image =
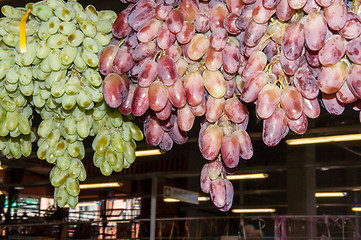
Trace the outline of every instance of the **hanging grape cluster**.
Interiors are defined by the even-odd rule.
[[[0,48],[1,58],[0,67],[1,71],[0,82],[1,105],[0,110],[1,129],[0,148],[3,154],[10,158],[30,155],[37,134],[39,138],[37,142],[37,157],[55,165],[50,173],[50,182],[55,187],[54,198],[60,208],[67,204],[72,207],[77,206],[80,189],[80,181],[84,181],[87,175],[82,160],[85,156],[83,140],[89,136],[95,136],[93,146],[97,160],[96,164],[104,175],[110,175],[113,171],[120,171],[125,167],[129,167],[134,160],[136,144],[135,140],[140,141],[143,137],[142,133],[139,128],[128,119],[124,119],[120,111],[116,112],[105,104],[102,91],[103,80],[98,69],[98,54],[111,40],[112,25],[117,16],[115,12],[109,10],[98,11],[91,5],[84,7],[76,1],[50,0],[27,4],[24,8],[16,8],[9,6],[3,6],[1,10],[5,17],[0,19],[0,33],[1,37]],[[28,10],[29,14],[25,30],[26,51],[22,51],[20,22]],[[37,129],[37,133],[31,132],[33,110],[40,115],[42,120]],[[101,145],[104,143],[98,139],[105,136],[107,140],[112,139],[113,148]]]
[[[341,115],[347,103],[353,103],[355,110],[360,111],[361,82],[361,23],[357,0],[353,4],[339,0],[212,0],[208,1],[188,0],[121,0],[130,5],[119,14],[113,25],[113,41],[100,54],[99,69],[105,77],[103,88],[104,99],[111,108],[119,108],[121,113],[138,115],[144,124],[144,134],[147,142],[164,150],[172,149],[173,143],[182,144],[187,141],[187,133],[193,126],[195,117],[201,117],[201,126],[198,141],[201,154],[210,162],[205,164],[201,172],[201,188],[205,193],[209,193],[214,204],[222,211],[230,210],[234,193],[232,185],[227,179],[227,174],[238,165],[240,159],[249,159],[254,155],[251,140],[246,131],[250,115],[244,103],[254,103],[257,117],[263,121],[263,142],[269,146],[276,146],[291,131],[300,134],[306,133],[309,118],[318,118],[322,105],[330,114]]]

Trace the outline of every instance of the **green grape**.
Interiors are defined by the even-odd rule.
[[[113,148],[110,146],[112,145],[110,145],[107,150],[105,154],[105,160],[109,163],[112,168],[116,165],[117,161],[117,155]]]
[[[54,153],[54,148],[50,147],[52,148],[49,148],[46,152],[46,154],[45,158],[48,163],[55,163],[57,160],[57,158]]]
[[[74,59],[74,63],[75,67],[78,72],[83,72],[87,69],[87,65],[83,59],[82,57],[83,49],[84,48],[79,47],[78,50],[76,58]]]
[[[114,149],[118,152],[120,153],[124,152],[125,148],[123,138],[122,139],[120,131],[114,131],[111,138],[111,144]]]
[[[7,113],[1,106],[0,104],[0,121],[3,121],[6,117],[6,113]]]
[[[21,155],[25,156],[26,157],[30,156],[32,151],[32,143],[31,141],[21,140],[20,144],[21,146]]]
[[[6,82],[5,83],[5,87],[6,89],[9,93],[14,92],[17,90],[18,86],[18,85],[17,83],[13,84]]]
[[[80,143],[77,141],[76,141],[72,143],[68,143],[67,150],[67,151],[71,157],[76,158],[80,155],[80,146],[79,148]]]
[[[67,110],[73,109],[76,104],[77,100],[77,99],[76,95],[69,95],[65,93],[61,99],[62,103],[62,107]]]
[[[63,126],[66,133],[70,135],[74,134],[76,131],[76,122],[74,118],[75,117],[69,116],[71,117],[66,118],[63,123]]]
[[[9,69],[9,70],[6,74],[6,81],[13,84],[18,82],[19,78],[19,73],[20,75],[19,70],[20,70],[18,66],[16,64],[14,67]]]
[[[58,142],[59,142],[61,134],[59,129],[54,129],[48,136],[46,140],[49,146],[51,147],[55,147]]]
[[[68,173],[71,178],[76,179],[80,176],[82,169],[83,165],[81,161],[75,158],[74,157],[71,161],[69,168]]]
[[[4,5],[1,9],[1,13],[2,11],[3,15],[9,18],[17,20],[21,20],[24,15],[25,15],[26,11],[25,9],[17,8],[12,7],[7,5]]]
[[[54,16],[52,16],[47,22],[47,27],[46,29],[49,34],[52,35],[57,33],[59,29],[60,23],[60,21],[58,17]],[[51,46],[49,45],[48,45],[49,47]],[[49,38],[48,39],[49,41]]]
[[[6,126],[7,128],[10,132],[15,130],[19,123],[20,113],[20,112],[18,109],[12,112],[7,112],[6,121]]]
[[[0,103],[4,110],[8,112],[12,112],[16,110],[16,105],[14,101],[8,96],[7,96],[2,99],[1,99]]]
[[[56,72],[57,71],[59,71],[61,67],[60,54],[62,52],[58,49],[52,49],[49,54],[48,57],[48,62],[51,69]]]
[[[122,115],[118,109],[109,109],[108,111],[108,115],[110,118],[111,125],[115,128],[118,128],[122,126],[123,122],[123,120]]]
[[[14,130],[10,132],[9,131],[9,135],[11,138],[15,138],[21,135],[21,133],[18,127],[16,127],[15,130]]]
[[[132,134],[130,126],[129,127],[128,122],[124,122],[124,124],[122,126],[121,131],[121,135],[124,141],[125,141],[129,142],[132,138]]]
[[[13,157],[21,155],[20,139],[18,138],[10,138],[9,144],[9,148],[11,155],[15,156]]]
[[[94,109],[93,116],[94,120],[97,121],[103,119],[103,118],[106,113],[106,111],[104,110],[99,109],[97,106],[97,104],[94,105],[96,105]]]
[[[88,51],[85,49],[83,49],[82,54],[81,56],[83,60],[89,67],[93,67],[94,68],[98,66],[99,60],[97,55]]]
[[[4,78],[7,73],[14,65],[15,64],[14,59],[7,59],[0,61],[0,79]]]
[[[3,36],[3,37],[2,41],[7,45],[11,47],[15,47],[16,45],[19,41],[19,36],[17,36],[13,34],[8,33],[4,35]]]
[[[115,172],[119,172],[122,171],[123,167],[124,169],[124,154],[119,152],[116,152],[117,157],[116,158],[116,163],[113,167],[113,169]]]
[[[39,41],[38,44],[37,51],[36,49],[37,55],[36,55],[39,59],[43,59],[46,58],[49,54],[51,50],[52,49],[48,47],[46,43],[46,41]]]
[[[135,149],[130,142],[125,142],[124,145],[125,145],[124,156],[124,160],[130,164],[134,162],[135,158]]]
[[[103,129],[95,138],[93,141],[92,146],[93,150],[97,153],[102,156],[104,155],[110,143],[110,139],[111,139],[110,135],[110,131],[106,129]]]
[[[73,31],[71,34],[68,35],[67,40],[68,45],[72,46],[73,47],[77,47],[81,45],[84,39],[84,35],[82,31],[78,30]]]
[[[82,138],[85,138],[89,136],[90,128],[89,123],[87,118],[84,118],[79,121],[78,120],[76,127],[77,125],[77,131],[78,135]]]
[[[100,165],[100,169],[101,173],[105,176],[110,176],[113,170],[109,163],[104,159],[103,160]]]
[[[35,11],[34,15],[35,15],[43,21],[47,21],[49,18],[53,16],[53,12],[51,8],[44,3],[44,4],[39,5],[35,7]],[[34,5],[33,8],[34,10]]]
[[[89,52],[97,54],[99,51],[99,47],[95,40],[93,40],[93,39],[89,37],[85,37],[83,41],[83,45],[84,49],[88,51]]]
[[[96,9],[93,5],[88,5],[88,7],[87,5],[85,9],[84,9],[86,14],[89,18],[90,19],[93,21],[97,21],[98,19],[98,13]]]
[[[49,135],[52,130],[53,118],[48,118],[50,119],[44,119],[40,124],[38,129],[38,133],[39,137],[44,138],[45,138]]]
[[[64,94],[65,90],[64,89],[66,82],[66,78],[63,78],[58,81],[54,82],[54,83],[51,88],[51,92],[52,96],[56,97],[54,98],[58,98],[60,97]]]
[[[61,62],[64,65],[70,65],[74,61],[76,56],[77,56],[78,49],[76,47],[72,47],[68,45],[65,45],[61,52],[60,56]]]
[[[61,70],[59,71],[51,72],[50,75],[46,78],[45,83],[46,88],[50,89],[52,87],[55,82],[59,81],[65,77],[67,73],[65,70]]]
[[[78,180],[81,181],[85,181],[87,177],[87,175],[86,170],[84,166],[80,160],[76,159],[78,161],[81,163],[81,169],[79,177],[78,175]]]
[[[58,7],[60,6],[64,6],[65,4],[65,2],[61,0],[47,0],[47,5],[54,10]]]
[[[112,30],[112,23],[106,20],[99,20],[95,22],[95,25],[98,32],[105,33],[110,33]]]
[[[40,95],[37,95],[33,96],[33,100],[32,98],[34,106],[38,108],[42,108],[45,104],[45,100],[43,98],[42,99]]]
[[[67,148],[67,142],[62,139],[56,144],[56,146],[54,148],[54,152],[55,156],[59,156],[63,155],[63,154]]]
[[[14,57],[14,49],[3,46],[1,46],[0,49],[0,60],[13,59]]]
[[[79,181],[76,179],[69,177],[68,179],[67,177],[66,183],[66,187],[67,191],[70,196],[74,196],[74,197],[79,195],[80,191]]]
[[[68,178],[68,173],[69,172],[60,170],[56,165],[53,169],[55,168],[53,175],[50,176],[50,180],[51,184],[55,187],[58,187],[64,184]]]
[[[89,18],[83,10],[81,11],[77,11],[75,15],[75,18],[78,24],[80,25],[82,24],[89,19]]]
[[[60,33],[59,34],[55,34],[50,36],[47,40],[47,46],[51,48],[54,48],[59,49],[65,47],[67,43],[67,36]]]
[[[79,198],[78,196],[73,196],[69,195],[68,197],[67,204],[70,206],[68,207],[75,208],[77,206]]]
[[[0,151],[3,151],[6,147],[7,143],[7,139],[4,137],[0,137]]]
[[[50,91],[43,89],[41,89],[39,93],[42,99],[48,99],[50,97],[51,93]]]
[[[76,25],[72,22],[62,22],[59,27],[59,32],[67,36],[69,35],[76,30]]]
[[[33,82],[31,82],[27,85],[24,85],[20,83],[19,86],[19,88],[21,92],[24,96],[30,96],[32,95],[34,90],[34,86]]]
[[[104,156],[102,156],[98,154],[95,152],[93,155],[93,162],[94,166],[97,166],[95,167],[100,168],[101,162],[104,161]]]
[[[86,89],[87,88],[81,88],[77,96],[77,103],[80,107],[87,108],[92,102],[92,97],[88,90],[87,92]]]
[[[39,159],[43,160],[46,159],[47,152],[49,148],[48,144],[47,144],[45,140],[42,144],[39,144],[39,141],[38,144],[37,155]]]
[[[93,69],[88,68],[84,73],[84,77],[85,77],[87,81],[89,81],[92,86],[97,87],[101,86],[102,82],[103,81],[101,76],[99,72]]]
[[[26,117],[22,114],[20,118],[19,119],[18,127],[20,132],[25,135],[26,135],[30,134],[31,130],[31,126],[29,121],[27,117]]]
[[[108,35],[104,33],[100,32],[98,32],[94,38],[93,38],[96,42],[102,46],[105,46],[109,44],[111,40],[111,37]]]
[[[78,93],[81,87],[79,78],[77,76],[73,75],[68,78],[66,83],[64,87],[65,92],[70,95],[73,95]]]
[[[37,49],[37,42],[28,43],[29,41],[27,43],[27,51],[24,53],[23,53],[20,55],[21,57],[20,61],[22,66],[27,66],[31,65],[34,61],[36,57],[37,53],[36,51]]]
[[[64,6],[60,6],[55,9],[55,15],[60,19],[65,22],[67,22],[71,20],[72,18],[71,11]]]
[[[59,207],[64,207],[67,203],[69,198],[69,194],[68,193],[65,185],[61,185],[63,186],[57,187],[55,188],[54,195],[54,199]]]
[[[33,72],[31,67],[21,67],[19,71],[19,82],[23,85],[27,85],[31,83],[32,82]]]
[[[56,164],[59,168],[60,169],[64,171],[68,169],[69,169],[71,162],[70,156],[65,152],[64,154],[58,157],[57,156],[56,163]]]

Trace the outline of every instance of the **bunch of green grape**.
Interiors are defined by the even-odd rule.
[[[38,158],[55,165],[50,174],[50,182],[55,187],[54,198],[60,208],[67,204],[72,207],[76,206],[80,189],[80,182],[86,180],[86,171],[82,162],[85,155],[83,140],[89,136],[95,136],[93,147],[99,145],[99,137],[109,132],[109,138],[117,132],[125,134],[123,148],[116,147],[111,155],[113,145],[105,146],[108,150],[104,161],[99,165],[102,173],[107,176],[113,171],[120,171],[124,166],[128,166],[134,161],[136,144],[134,140],[140,140],[144,137],[138,127],[129,121],[124,121],[121,114],[114,116],[113,112],[105,103],[103,99],[102,86],[103,80],[98,69],[98,54],[105,46],[109,44],[112,37],[112,25],[117,17],[116,13],[110,10],[98,11],[91,5],[84,7],[79,3],[73,0],[48,0],[28,4],[23,8],[16,8],[9,6],[4,6],[0,9],[5,17],[0,19],[0,98],[0,149],[5,156],[12,157],[28,156],[31,152],[28,145],[35,141],[35,134],[31,132],[33,110],[40,115],[42,120],[37,131],[39,137],[37,154]],[[24,46],[20,45],[20,22],[29,10],[25,31],[26,51],[21,51]],[[103,157],[100,151],[95,154]],[[114,165],[114,156],[118,164]],[[110,164],[108,168],[105,162]]]

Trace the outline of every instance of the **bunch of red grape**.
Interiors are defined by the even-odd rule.
[[[248,110],[242,102],[256,104],[257,117],[263,120],[263,142],[269,146],[277,145],[291,130],[301,135],[307,130],[308,118],[316,118],[320,113],[319,99],[330,114],[341,114],[346,103],[356,102],[361,95],[361,39],[361,20],[358,14],[358,0],[351,7],[341,0],[212,0],[208,1],[188,0],[123,0],[130,5],[119,14],[113,25],[113,42],[104,49],[100,56],[99,69],[105,77],[103,87],[104,98],[109,106],[120,109],[123,114],[132,114],[140,117],[144,124],[144,132],[147,142],[164,150],[170,150],[174,143],[181,144],[187,142],[187,133],[192,127],[196,117],[202,117],[199,139],[199,147],[202,154],[210,162],[204,166],[201,172],[201,188],[206,193],[210,193],[213,202],[221,211],[228,211],[232,204],[233,186],[225,177],[236,168],[240,158],[249,159],[254,155],[251,140],[246,130],[249,118]]]

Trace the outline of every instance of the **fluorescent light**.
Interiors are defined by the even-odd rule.
[[[314,194],[316,195],[314,196],[319,197],[343,197],[347,195],[347,193],[345,192],[319,192]]]
[[[79,203],[75,206],[77,207],[81,207],[92,206],[98,205],[97,202],[85,202],[81,203]],[[65,205],[64,208],[70,208],[70,207],[69,205]]]
[[[164,198],[163,201],[165,202],[172,203],[176,202],[180,202],[180,200],[172,198]],[[197,198],[199,199],[198,200],[199,202],[204,201],[209,201],[210,199],[209,197],[201,196]]]
[[[160,149],[152,149],[150,150],[140,150],[135,152],[136,156],[137,157],[150,156],[159,155],[163,154]]]
[[[290,139],[286,140],[286,143],[289,145],[302,145],[309,144],[322,143],[335,142],[352,141],[361,140],[361,134],[349,134],[347,135],[342,135],[328,136],[316,137],[310,138],[306,138]]]
[[[361,211],[361,207],[354,207],[353,206],[352,211],[356,211],[357,212]]]
[[[257,209],[232,209],[232,212],[235,213],[272,213],[276,211],[275,209],[271,208],[261,208]]]
[[[198,196],[198,201],[208,201],[211,199],[209,197],[201,196],[199,198]]]
[[[268,176],[268,174],[262,173],[257,173],[255,174],[250,174],[234,175],[228,175],[227,178],[229,180],[234,180],[251,179],[258,179],[267,178]]]
[[[80,189],[85,189],[102,188],[119,187],[123,186],[123,183],[115,182],[111,182],[107,183],[102,183],[86,184],[82,184],[80,185]]]

